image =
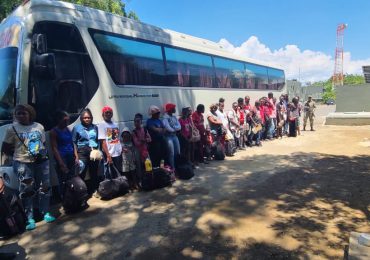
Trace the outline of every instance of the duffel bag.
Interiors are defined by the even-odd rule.
[[[145,172],[142,177],[141,184],[141,188],[145,191],[150,191],[155,189],[154,182],[153,172]]]
[[[172,184],[171,173],[170,171],[164,168],[156,168],[154,169],[153,170],[153,184],[155,188],[156,189],[163,188],[168,186]]]
[[[236,152],[236,148],[234,140],[229,140],[231,141],[225,141],[225,152],[226,156],[230,156],[228,157],[234,156],[235,152]]]
[[[192,165],[193,164],[184,157],[180,155],[176,158],[176,174],[179,179],[187,180],[192,178],[194,175],[194,171]]]
[[[5,237],[10,237],[21,233],[25,231],[25,228],[27,223],[27,219],[21,200],[16,194],[7,197],[3,194],[0,194],[0,236]]]
[[[109,200],[129,192],[129,185],[126,177],[122,176],[118,170],[113,164],[111,165],[106,164],[104,174],[105,174],[105,178],[99,185],[98,192],[102,199],[105,200]],[[116,178],[113,178],[112,171],[113,170],[114,170],[116,174]]]
[[[85,183],[79,176],[75,176],[65,182],[65,190],[63,200],[63,207],[67,214],[68,213],[73,213],[79,211],[87,207],[87,201],[89,197],[86,184]]]
[[[225,155],[224,150],[221,143],[220,142],[216,142],[215,144],[214,142],[213,149],[214,159],[217,160],[223,160],[225,159]]]

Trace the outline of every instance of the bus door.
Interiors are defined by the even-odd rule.
[[[78,30],[74,25],[56,22],[44,21],[35,24],[33,31],[32,40],[31,66],[29,82],[29,102],[35,107],[37,114],[37,121],[45,126],[46,130],[51,129],[55,124],[53,117],[56,111],[61,110],[68,112],[70,115],[72,123],[77,119],[81,110],[86,107],[97,90],[99,85],[99,80],[94,67]]]

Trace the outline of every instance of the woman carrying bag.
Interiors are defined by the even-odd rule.
[[[82,111],[80,115],[80,119],[81,123],[74,126],[72,133],[72,138],[74,146],[74,150],[75,158],[76,165],[79,165],[81,161],[85,167],[80,174],[80,177],[84,180],[86,176],[86,172],[89,171],[90,181],[87,186],[88,186],[88,192],[90,196],[97,190],[99,183],[98,171],[99,163],[101,159],[101,152],[97,149],[99,149],[98,140],[98,128],[93,122],[93,117],[91,111],[87,108]],[[99,154],[94,158],[89,158],[94,154]]]

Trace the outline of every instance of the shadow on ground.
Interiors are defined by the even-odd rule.
[[[24,234],[20,239],[20,244],[27,249],[27,254],[34,257],[61,259],[99,258],[111,259],[309,259],[313,257],[335,259],[343,257],[343,249],[348,243],[349,231],[369,232],[370,172],[370,164],[368,156],[345,157],[313,153],[297,153],[289,156],[258,155],[237,160],[227,160],[223,162],[213,162],[205,173],[200,168],[196,177],[189,181],[179,181],[172,187],[148,193],[139,193],[118,199],[110,206],[97,207],[73,216],[63,216],[54,224],[42,226],[33,232]]]

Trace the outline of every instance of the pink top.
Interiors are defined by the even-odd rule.
[[[180,118],[179,120],[181,127],[181,133],[186,139],[190,139],[192,134],[191,129],[192,123],[191,118],[185,118],[187,119]]]
[[[136,127],[133,131],[132,138],[133,136],[133,142],[135,146],[138,150],[141,156],[141,160],[144,161],[149,155],[148,150],[147,143],[151,142],[151,137],[148,132],[147,130],[142,127],[138,129]]]
[[[193,123],[198,130],[199,130],[201,134],[204,133],[205,133],[204,118],[203,114],[202,113],[198,113],[196,110],[194,113],[193,111],[192,117]]]

